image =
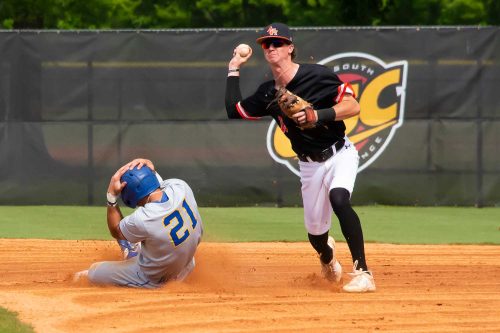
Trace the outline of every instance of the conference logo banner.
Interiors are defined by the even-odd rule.
[[[396,131],[403,123],[408,64],[406,60],[387,63],[371,54],[355,52],[351,52],[333,55],[317,62],[330,68],[343,82],[348,82],[352,85],[361,109],[360,114],[344,121],[346,128],[346,134],[356,147],[360,157],[358,172],[364,170],[380,156],[391,141]],[[276,162],[286,165],[294,174],[299,175],[298,160],[287,137],[283,133],[274,120],[269,127],[267,135],[267,148],[270,155]]]

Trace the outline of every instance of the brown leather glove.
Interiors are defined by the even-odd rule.
[[[276,95],[276,99],[280,108],[285,115],[290,118],[296,121],[293,115],[299,112],[304,111],[306,116],[306,122],[297,125],[303,129],[314,128],[316,125],[317,119],[313,108],[311,104],[303,99],[299,96],[294,94],[285,88],[283,87],[277,91]]]

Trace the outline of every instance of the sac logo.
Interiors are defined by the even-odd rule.
[[[330,68],[344,82],[349,82],[353,88],[361,110],[359,115],[345,120],[346,134],[356,147],[360,157],[358,172],[362,171],[375,161],[383,152],[393,137],[396,131],[403,123],[404,108],[408,65],[407,61],[398,61],[387,64],[380,59],[372,55],[364,53],[351,52],[334,55],[317,62]],[[276,162],[286,165],[295,174],[299,176],[298,160],[288,139],[273,120],[269,127],[267,135],[267,148],[269,153]]]

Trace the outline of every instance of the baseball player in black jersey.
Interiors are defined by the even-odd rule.
[[[240,74],[239,69],[252,55],[251,51],[243,57],[236,48],[228,65],[228,72],[225,101],[228,118],[254,120],[266,116],[272,116],[288,139],[299,161],[305,225],[310,243],[319,255],[323,276],[331,281],[340,282],[342,275],[342,268],[335,256],[335,243],[333,237],[329,236],[332,212],[338,217],[342,231],[350,250],[354,266],[351,281],[342,287],[346,292],[360,292],[375,291],[375,285],[372,273],[368,269],[365,258],[363,234],[359,218],[351,206],[350,199],[356,178],[359,159],[357,150],[345,135],[345,126],[343,120],[358,115],[360,110],[351,85],[343,82],[326,66],[315,64],[301,64],[294,62],[296,52],[290,29],[283,23],[273,23],[265,27],[257,39],[272,72],[273,79],[262,83],[254,94],[243,99],[239,88]],[[290,118],[284,114],[277,103],[276,94],[279,89],[284,87],[313,105],[314,128],[305,128],[301,126],[311,119],[305,112],[298,112]]]

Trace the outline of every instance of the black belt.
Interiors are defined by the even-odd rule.
[[[303,154],[297,154],[298,159],[303,162],[323,162],[329,159],[330,158],[344,146],[345,141],[343,140],[338,140],[334,145],[335,149],[335,153],[332,147],[328,147],[328,148],[320,152],[315,153]]]

